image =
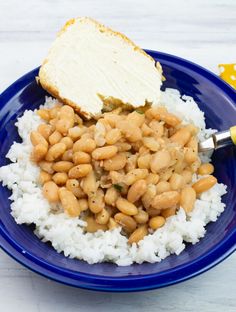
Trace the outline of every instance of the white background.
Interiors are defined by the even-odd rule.
[[[78,16],[91,16],[119,31],[123,32],[143,48],[155,49],[177,55],[193,61],[217,73],[217,64],[222,63],[236,62],[236,1],[232,0],[175,0],[150,1],[128,0],[98,0],[77,1],[73,0],[50,0],[34,1],[0,0],[0,93],[15,80],[23,74],[39,65],[46,54],[51,41],[67,19]],[[98,293],[71,288],[45,279],[27,270],[0,251],[0,311],[14,312],[20,310],[25,312],[58,311],[83,311],[87,312],[96,310],[107,311],[166,311],[202,311],[227,312],[236,311],[236,272],[235,267],[236,253],[222,263],[205,274],[180,284],[163,289],[147,292],[128,294],[112,294]]]

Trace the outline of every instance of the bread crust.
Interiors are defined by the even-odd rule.
[[[92,23],[98,28],[100,32],[105,32],[113,36],[117,36],[119,37],[133,47],[134,51],[138,52],[137,51],[154,62],[157,70],[162,76],[162,69],[160,63],[155,61],[154,59],[139,47],[135,45],[133,41],[132,41],[122,33],[114,31],[110,28],[89,17],[77,17],[79,18],[74,18],[67,21],[63,27],[57,35],[59,37],[66,32],[68,28],[79,20],[80,23]],[[48,61],[47,57],[43,62],[42,66],[40,67],[39,74],[39,81],[41,85],[46,91],[59,100],[63,103],[69,105],[75,109],[79,114],[87,119],[91,119],[92,118],[91,114],[80,109],[77,104],[70,100],[65,98],[60,97],[59,92],[55,87],[47,82],[46,74],[44,71],[44,66]]]

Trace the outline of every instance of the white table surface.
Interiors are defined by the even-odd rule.
[[[133,0],[129,1],[89,0],[85,1],[67,0],[26,0],[22,1],[12,0],[0,0],[0,93],[4,90],[7,86],[23,74],[39,65],[46,54],[48,48],[56,33],[67,19],[78,16],[91,16],[112,27],[124,33],[144,48],[154,49],[174,54],[193,61],[217,73],[217,64],[236,62],[236,1],[232,0],[179,0],[145,1]],[[86,291],[69,287],[50,281],[31,272],[15,262],[8,256],[0,250],[0,311],[14,312],[20,309],[25,312],[56,311],[82,311],[87,312],[96,310],[107,311],[196,311],[202,311],[227,312],[236,311],[236,272],[235,268],[236,254],[230,257],[216,267],[200,276],[180,284],[163,289],[146,292],[126,294],[109,294]]]

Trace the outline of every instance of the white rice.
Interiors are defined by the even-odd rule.
[[[42,121],[35,111],[25,111],[24,115],[18,119],[16,124],[23,143],[13,143],[6,157],[10,159],[13,163],[0,168],[0,181],[12,191],[11,200],[12,214],[18,224],[29,224],[33,223],[37,226],[35,233],[45,242],[50,241],[57,252],[63,252],[67,257],[82,259],[91,264],[106,261],[114,262],[118,265],[129,265],[133,263],[152,262],[159,262],[171,254],[179,254],[185,249],[185,242],[196,244],[206,233],[205,227],[207,223],[216,221],[219,216],[224,210],[225,204],[221,202],[221,196],[226,193],[226,186],[222,184],[217,184],[208,191],[202,194],[195,204],[193,211],[186,215],[182,207],[175,216],[169,217],[163,227],[148,235],[140,242],[131,246],[127,243],[127,238],[121,234],[120,228],[108,231],[98,231],[94,233],[84,233],[85,222],[77,218],[68,217],[65,213],[53,213],[47,200],[43,197],[40,186],[37,181],[39,172],[38,167],[30,162],[29,158],[32,148],[28,133],[37,128]],[[167,89],[162,95],[161,103],[174,113],[181,117],[185,123],[192,123],[200,128],[199,139],[203,140],[216,130],[205,128],[204,114],[200,110],[192,98],[185,96],[181,98],[179,92],[173,89]],[[45,107],[51,107],[55,105],[55,100],[46,97]],[[209,160],[208,155],[203,155],[204,162]],[[196,180],[200,178],[196,176]]]

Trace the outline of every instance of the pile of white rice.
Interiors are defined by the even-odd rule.
[[[51,211],[49,202],[43,197],[41,188],[37,181],[39,173],[39,168],[29,160],[32,147],[29,137],[30,131],[35,130],[42,121],[35,111],[26,111],[16,124],[22,143],[14,142],[6,156],[13,163],[0,168],[0,181],[12,191],[11,200],[12,214],[18,224],[36,224],[36,234],[45,242],[50,241],[57,252],[63,252],[67,257],[82,259],[91,264],[106,261],[113,262],[120,266],[129,265],[133,263],[152,262],[159,262],[171,254],[179,254],[185,249],[185,242],[196,244],[206,233],[205,227],[207,223],[216,221],[219,216],[224,210],[225,204],[221,202],[221,196],[226,193],[226,186],[222,184],[217,184],[208,191],[202,194],[196,202],[193,211],[187,215],[182,207],[175,216],[169,217],[163,227],[148,235],[140,242],[131,246],[127,243],[127,238],[121,234],[120,228],[108,231],[98,231],[94,233],[84,233],[83,227],[87,224],[78,218],[72,218],[63,213],[55,213]],[[192,98],[185,96],[181,98],[179,92],[173,89],[167,89],[162,95],[161,104],[166,106],[169,111],[174,113],[180,117],[187,123],[192,123],[200,128],[199,139],[202,140],[209,136],[214,130],[205,128],[204,115]],[[44,107],[48,108],[55,105],[55,100],[47,97]],[[203,161],[209,161],[208,156],[202,156]],[[195,180],[199,179],[196,175]]]

